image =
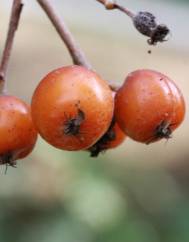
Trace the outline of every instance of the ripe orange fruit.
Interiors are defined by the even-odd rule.
[[[0,164],[6,164],[11,166],[15,166],[17,159],[23,158],[29,154],[33,149],[37,139],[37,132],[33,124],[31,116],[30,109],[26,103],[19,99],[13,96],[5,95],[1,95],[0,98],[0,138],[1,136],[0,143]]]
[[[66,150],[79,150],[88,148],[92,145],[107,131],[112,119],[114,105],[112,92],[106,82],[94,72],[83,67],[74,65],[75,66],[70,66],[64,67],[54,70],[42,79],[35,91],[32,100],[32,116],[37,129],[42,137],[50,144],[58,148]]]
[[[140,142],[147,143],[153,142],[163,138],[170,138],[172,131],[176,129],[183,121],[185,113],[185,105],[183,96],[174,82],[166,76],[156,71],[150,70],[138,70],[129,74],[121,88],[117,92],[115,99],[115,114],[116,120],[124,132],[133,139]]]

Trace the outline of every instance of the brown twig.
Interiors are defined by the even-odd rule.
[[[46,13],[49,18],[60,36],[66,45],[72,58],[74,64],[85,66],[86,68],[91,69],[91,66],[89,62],[86,58],[83,52],[76,42],[69,29],[65,23],[62,17],[59,16],[52,3],[48,0],[37,0],[40,5]]]
[[[72,34],[62,18],[57,14],[57,12],[52,4],[49,0],[37,0],[40,5],[46,13],[49,18],[56,29],[62,40],[63,40],[67,47],[72,58],[74,64],[80,65],[85,67],[89,69],[92,69],[92,67],[88,60],[86,58],[83,52],[79,46],[78,45]],[[110,88],[114,91],[118,90],[118,86],[112,83],[109,83]]]
[[[14,0],[12,6],[11,14],[9,24],[7,36],[4,49],[2,56],[0,67],[0,93],[6,92],[5,91],[5,87],[6,77],[8,66],[9,61],[13,44],[15,33],[17,29],[19,22],[20,17],[23,5],[22,2],[22,0]]]
[[[132,19],[134,18],[135,14],[130,10],[124,7],[119,4],[114,0],[96,0],[99,2],[104,5],[106,9],[110,10],[117,9],[123,12],[127,15]]]
[[[148,44],[152,45],[156,45],[158,42],[162,42],[167,41],[167,36],[170,32],[169,28],[164,24],[159,24],[156,22],[156,18],[153,14],[149,12],[144,11],[146,12],[141,11],[135,14],[133,12],[126,8],[116,2],[116,0],[95,0],[97,1],[105,6],[106,9],[109,10],[117,9],[123,12],[132,19],[133,24],[136,29],[142,34],[149,37],[148,41],[147,39]]]

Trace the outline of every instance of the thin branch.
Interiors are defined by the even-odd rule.
[[[99,2],[104,5],[106,9],[111,10],[117,9],[123,12],[127,15],[132,19],[134,18],[135,14],[130,10],[124,7],[119,4],[114,0],[96,0]]]
[[[74,64],[85,66],[86,68],[91,69],[91,66],[89,62],[86,58],[83,52],[76,42],[74,38],[65,23],[62,17],[59,16],[53,5],[50,0],[37,0],[40,5],[46,13],[49,18],[60,36],[66,45],[72,58]]]
[[[51,21],[61,38],[64,42],[67,47],[72,58],[74,64],[83,66],[89,69],[92,69],[92,67],[88,60],[86,58],[82,50],[78,45],[72,34],[62,18],[57,14],[57,12],[52,4],[49,0],[37,0],[40,5],[42,8],[46,13],[48,17]],[[109,84],[109,85],[112,90],[115,91],[118,89],[118,86],[112,83]]]
[[[115,8],[116,9],[117,9],[123,12],[127,15],[132,19],[135,17],[135,14],[130,10],[116,3],[114,4]]]
[[[156,45],[159,42],[163,42],[168,40],[167,37],[170,32],[169,28],[164,24],[159,24],[156,22],[156,18],[153,14],[149,12],[141,11],[135,14],[130,10],[117,3],[116,0],[95,0],[97,1],[105,6],[106,9],[109,10],[117,9],[123,12],[132,19],[133,24],[136,29],[142,34],[149,37],[148,41],[147,39],[148,44],[152,45]]]
[[[8,30],[7,36],[3,53],[0,66],[0,91],[1,93],[5,91],[6,74],[7,74],[8,65],[10,57],[13,44],[15,33],[17,29],[19,22],[20,17],[23,5],[22,2],[22,0],[14,0],[13,3],[11,13]]]

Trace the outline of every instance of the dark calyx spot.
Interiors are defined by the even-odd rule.
[[[115,122],[114,120],[113,120],[108,130],[94,145],[87,150],[90,152],[90,156],[92,157],[96,157],[101,153],[105,151],[108,147],[109,142],[113,141],[114,139],[115,141],[116,135],[113,129]]]
[[[164,120],[155,128],[154,133],[154,135],[147,140],[146,144],[150,144],[152,142],[157,141],[155,140],[163,138],[167,139],[171,138],[172,130],[171,131],[171,126],[175,124],[169,124],[171,123],[165,120]]]
[[[155,132],[155,137],[158,138],[164,138],[168,139],[171,138],[172,131],[170,127],[170,123],[167,121],[164,120],[156,127]]]
[[[156,19],[156,18],[152,13],[146,12],[139,12],[133,19],[133,21],[134,25],[139,32],[144,35],[150,37],[149,41],[147,42],[151,45],[156,45],[158,41],[159,42],[164,42],[166,37],[169,33],[170,31],[166,25],[161,24],[157,24]]]
[[[148,41],[149,44],[152,45],[156,45],[158,41],[159,42],[163,42],[167,40],[165,39],[167,35],[168,35],[170,31],[166,25],[157,25],[157,26],[152,33],[149,40]]]
[[[6,169],[5,174],[9,165],[10,166],[16,168],[16,161],[13,160],[13,157],[12,152],[7,152],[7,153],[0,155],[0,165],[6,165]]]
[[[69,135],[74,135],[74,136],[79,134],[80,132],[80,127],[82,123],[85,119],[85,115],[83,111],[82,110],[78,108],[78,112],[76,116],[77,117],[71,118],[69,118],[65,121],[64,126],[64,134]]]

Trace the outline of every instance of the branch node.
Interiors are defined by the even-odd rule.
[[[104,4],[106,9],[111,10],[115,9],[115,4],[117,3],[113,0],[105,0],[105,4]]]

